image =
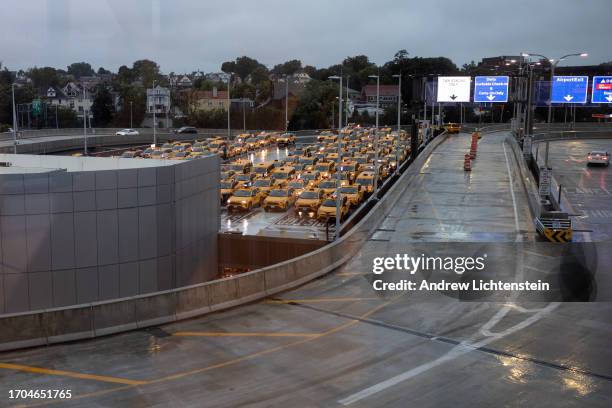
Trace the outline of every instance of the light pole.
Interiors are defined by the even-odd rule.
[[[15,92],[15,83],[13,82],[11,86],[12,90],[12,100],[13,122],[13,136],[14,154],[17,154],[17,118],[16,113]]]
[[[288,75],[285,75],[285,132],[289,131],[288,130],[288,83],[289,79]]]
[[[230,95],[231,73],[228,73],[227,78],[227,131],[227,142],[229,143],[231,135],[231,129],[230,114],[231,102]]]
[[[84,125],[83,129],[84,133],[84,156],[88,156],[88,146],[87,141],[88,143],[87,134],[87,110],[85,104],[86,94],[86,90],[84,87],[82,100],[83,102],[83,117]]]
[[[398,152],[400,141],[401,117],[401,86],[402,76],[400,70],[400,74],[393,75],[394,78],[398,78],[398,102],[397,111],[398,109],[397,118],[397,142],[395,151],[396,153],[396,164],[395,173],[397,174],[399,170],[399,156]]]
[[[134,102],[130,101],[130,128],[133,128],[133,120],[132,109],[133,103]]]
[[[345,112],[346,110],[345,116],[346,124],[348,127],[349,119],[349,83],[350,75],[347,75],[346,86],[346,97]]]
[[[555,74],[555,69],[558,63],[563,60],[570,57],[588,57],[588,53],[585,52],[581,53],[573,53],[565,55],[555,60],[547,57],[541,54],[529,53],[522,53],[521,56],[526,57],[535,56],[540,57],[548,61],[551,65],[549,100],[548,113],[547,122],[550,126],[552,115],[552,90],[553,82]]]
[[[343,81],[342,76],[330,76],[329,79],[335,80],[339,80],[339,114],[338,131],[337,162],[336,175],[340,171],[341,165],[341,161],[342,137],[341,133],[342,121],[342,91]],[[339,178],[337,178],[336,181],[336,229],[335,240],[339,239],[340,235],[340,224],[342,197],[340,189],[338,186]]]
[[[153,107],[152,105],[153,111],[153,146],[156,146],[157,137],[156,132],[156,126],[157,124],[156,121],[157,100],[156,102],[157,95],[157,92],[155,86],[155,81],[154,79],[152,86],[153,84]]]
[[[374,177],[374,187],[372,197],[375,197],[378,185],[378,146],[379,134],[378,130],[379,124],[379,111],[380,89],[380,75],[369,75],[369,78],[375,78],[377,83],[376,111],[375,137],[375,143],[374,147],[375,153],[375,159],[374,168],[375,172]]]

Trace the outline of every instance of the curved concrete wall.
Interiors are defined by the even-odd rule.
[[[3,314],[50,309],[152,293],[211,280],[217,275],[217,235],[219,218],[218,189],[219,158],[213,156],[191,161],[146,161],[135,159],[80,158],[62,157],[68,167],[83,167],[89,171],[41,170],[40,166],[54,163],[51,156],[32,156],[16,155],[1,155],[1,161],[21,162],[23,173],[18,166],[0,169],[0,322],[5,322]],[[24,163],[38,163],[34,173],[28,173]]]

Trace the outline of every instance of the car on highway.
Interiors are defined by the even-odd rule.
[[[233,162],[229,163],[229,164],[228,168],[236,172],[236,173],[240,173],[247,174],[251,172],[253,168],[253,165],[251,161],[245,159],[243,160],[237,160]]]
[[[456,123],[447,123],[444,127],[449,134],[455,134],[460,132],[461,130],[461,125]]]
[[[588,153],[587,158],[587,166],[596,165],[600,165],[609,166],[610,164],[610,155],[608,152],[602,151],[592,151]]]
[[[271,190],[267,197],[264,200],[263,205],[264,211],[279,210],[285,211],[289,208],[294,204],[296,199],[294,195],[294,190],[291,188],[276,188]]]
[[[196,134],[198,133],[196,128],[191,126],[184,126],[180,128],[175,130],[174,131],[175,134]]]
[[[320,221],[324,221],[335,220],[337,211],[337,199],[334,197],[330,197],[325,199],[319,207],[317,211],[317,219]],[[350,206],[346,196],[342,196],[339,211],[340,209],[340,220],[343,220],[348,214]]]
[[[326,161],[319,161],[314,167],[315,171],[319,172],[322,178],[329,178],[335,170],[335,164],[334,162]]]
[[[295,145],[296,141],[296,136],[292,133],[284,133],[282,134],[276,138],[276,142],[277,146],[282,146]]]
[[[300,216],[305,215],[309,215],[315,216],[317,211],[319,207],[323,201],[324,197],[323,191],[319,189],[307,189],[302,192],[299,196],[295,203],[295,209],[296,213]]]
[[[229,179],[227,180],[222,180],[219,187],[220,191],[220,195],[221,205],[225,205],[227,201],[227,200],[233,193],[236,188],[238,183],[233,180]]]
[[[346,197],[350,205],[356,207],[360,205],[364,198],[364,190],[361,185],[356,184],[349,186],[344,186],[340,188],[340,194]]]
[[[302,179],[293,179],[288,182],[288,187],[292,189],[293,191],[294,198],[297,199],[302,192],[306,189],[306,181]]]
[[[312,171],[305,171],[300,174],[299,177],[300,178],[306,181],[307,185],[307,188],[315,188],[318,184],[321,179],[321,176],[319,172],[314,170]]]
[[[119,136],[138,136],[139,134],[140,133],[136,130],[127,128],[129,129],[123,129],[119,131],[116,132],[116,135]]]
[[[267,162],[263,162],[259,163],[254,166],[253,171],[259,177],[266,177],[270,176],[275,167],[274,162],[269,161]]]
[[[260,206],[263,201],[264,197],[262,193],[258,189],[254,188],[239,188],[234,191],[227,201],[227,205],[228,211],[238,210],[245,211],[249,211],[256,206]]]

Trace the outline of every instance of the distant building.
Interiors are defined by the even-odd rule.
[[[210,91],[198,91],[190,92],[188,96],[188,106],[191,111],[208,111],[218,109],[227,110],[228,106],[228,96],[227,91],[220,91],[215,87]]]
[[[398,99],[399,94],[397,85],[379,85],[379,105],[381,108],[385,108],[397,105]],[[367,85],[362,88],[361,97],[361,102],[371,105],[375,107],[377,101],[377,85]]]
[[[170,91],[168,88],[162,87],[158,85],[154,88],[147,88],[147,113],[151,114],[154,113],[159,114],[163,114],[169,112],[171,104]]]
[[[91,108],[93,104],[93,94],[84,90],[81,86],[76,84],[73,82],[68,82],[63,88],[53,87],[49,87],[46,92],[46,99],[49,104],[71,109],[76,113],[77,117],[82,118],[85,110],[89,111],[89,115],[91,115]]]
[[[524,57],[518,56],[497,56],[495,57],[491,57],[483,58],[478,65],[479,68],[489,68],[502,67],[506,65],[506,63],[513,64],[521,60]]]
[[[188,88],[193,86],[193,82],[187,75],[183,75],[176,83],[176,86],[184,88]]]

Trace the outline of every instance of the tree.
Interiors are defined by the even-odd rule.
[[[100,66],[97,72],[98,75],[108,75],[112,74],[112,72]]]
[[[101,84],[96,87],[96,94],[91,109],[95,125],[101,127],[108,125],[113,118],[114,108],[113,98],[109,90],[106,86]]]
[[[124,65],[123,65],[119,67],[118,72],[116,79],[117,82],[121,84],[129,84],[133,82],[135,78],[134,79],[134,74],[132,70],[128,67]]]
[[[67,67],[67,73],[74,76],[77,80],[83,76],[90,76],[94,75],[94,71],[89,63],[83,62],[76,62],[78,63],[73,63]]]
[[[251,74],[258,68],[262,68],[267,70],[267,68],[256,60],[246,56],[239,57],[234,61],[228,61],[223,63],[221,67],[222,71],[228,73],[235,73],[242,79],[240,80],[246,81],[247,77]]]
[[[292,75],[302,69],[302,63],[299,59],[294,59],[284,63],[275,65],[271,72],[278,75]]]
[[[33,67],[28,70],[26,74],[28,78],[30,78],[34,87],[42,92],[44,90],[45,92],[47,88],[51,86],[58,86],[60,79],[56,69],[51,67]]]
[[[153,81],[160,80],[160,70],[159,66],[156,62],[146,59],[134,61],[133,65],[132,70],[136,77],[138,79],[142,80],[144,86],[149,88],[153,86]]]

